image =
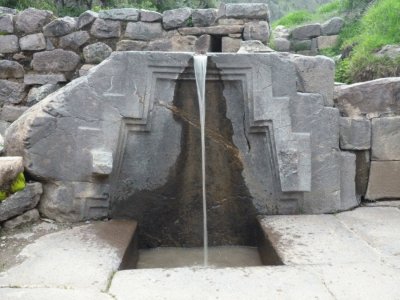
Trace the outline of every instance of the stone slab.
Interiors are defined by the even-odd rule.
[[[0,35],[0,53],[5,54],[18,52],[19,48],[18,37],[15,35]]]
[[[28,108],[27,106],[26,106],[5,105],[4,105],[1,110],[0,115],[0,120],[6,121],[9,122],[13,122],[19,118]]]
[[[387,118],[374,118],[372,121],[372,160],[393,160],[400,161],[400,117],[389,117]]]
[[[350,231],[333,215],[299,215],[297,216],[268,216],[260,217],[260,223],[263,230],[272,243],[277,253],[280,257],[285,265],[304,265],[327,264],[371,263],[377,261],[378,257],[373,250],[369,248],[367,243]]]
[[[125,21],[137,21],[139,20],[140,12],[138,9],[132,8],[114,8],[116,9],[104,10],[99,12],[99,18],[104,19],[114,20]]]
[[[66,82],[67,80],[64,74],[26,74],[24,77],[24,84],[29,85],[37,85],[52,84],[56,84],[62,82]]]
[[[178,29],[179,33],[183,35],[192,35],[199,36],[204,34],[217,35],[226,36],[230,34],[242,33],[244,26],[240,25],[217,25],[219,26],[201,27],[187,27]]]
[[[340,152],[341,157],[340,162],[341,166],[341,170],[340,174],[341,178],[341,188],[340,192],[341,200],[341,210],[348,210],[358,206],[359,202],[356,196],[356,154],[349,152]]]
[[[334,47],[338,44],[339,38],[339,36],[337,35],[334,35],[330,36],[320,36],[316,38],[317,40],[317,46],[319,50],[321,50]]]
[[[304,271],[299,268],[289,267],[254,267],[252,268],[226,268],[222,269],[198,268],[156,269],[120,271],[116,273],[112,281],[109,293],[119,300],[133,299],[132,295],[137,299],[145,300],[156,299],[192,300],[219,299],[225,300],[232,299],[250,299],[254,300],[277,299],[312,299],[317,295],[322,299],[333,299],[321,280],[310,272]]]
[[[371,145],[371,121],[364,119],[353,119],[345,117],[341,117],[340,120],[340,145],[341,149],[350,150],[366,150],[370,149]]]
[[[70,299],[79,300],[86,300],[90,299],[103,300],[112,300],[113,298],[107,294],[89,290],[69,290],[61,288],[58,289],[54,288],[37,288],[33,289],[21,288],[0,288],[0,298],[3,300],[15,300],[19,299],[40,300],[72,300]]]
[[[387,199],[396,199],[400,198],[400,187],[399,183],[400,173],[400,161],[372,161],[371,164],[369,181],[366,195],[366,199],[370,200]]]
[[[27,246],[22,250],[19,256],[25,260],[0,274],[0,287],[13,287],[17,286],[27,288],[40,288],[49,287],[67,289],[77,288],[90,289],[94,291],[104,291],[107,287],[111,276],[119,267],[125,251],[131,240],[136,229],[136,221],[120,221],[115,220],[106,222],[97,222],[68,229],[55,233],[46,235],[38,239],[34,243]]]
[[[361,207],[356,210],[342,213],[337,215],[337,218],[358,236],[368,243],[370,247],[374,248],[379,253],[383,256],[399,256],[400,252],[400,210],[395,207]]]
[[[301,40],[305,40],[320,36],[321,34],[321,25],[319,24],[306,24],[308,25],[304,25],[294,28],[291,32],[291,37],[294,39]]]

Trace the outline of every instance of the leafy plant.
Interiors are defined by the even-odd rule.
[[[287,27],[291,27],[302,24],[308,21],[312,21],[312,15],[311,13],[307,11],[301,10],[302,11],[297,11],[290,13],[278,20],[273,23],[272,26],[274,28],[280,25]]]

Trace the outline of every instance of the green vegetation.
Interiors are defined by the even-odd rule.
[[[26,185],[25,177],[23,173],[22,172],[18,174],[16,178],[11,184],[9,189],[5,190],[0,190],[0,202],[6,199],[9,195],[25,189]]]
[[[291,27],[305,23],[312,20],[312,15],[311,13],[307,11],[301,10],[302,11],[297,11],[290,13],[278,20],[273,23],[272,26],[274,28],[280,25],[290,28]]]

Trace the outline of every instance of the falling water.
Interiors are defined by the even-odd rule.
[[[202,188],[203,210],[203,236],[204,258],[204,266],[208,266],[208,244],[207,221],[206,193],[206,188],[205,183],[206,179],[205,164],[206,163],[205,158],[205,85],[207,65],[207,55],[194,55],[194,66],[197,89],[199,108],[200,115],[201,137],[202,166]]]

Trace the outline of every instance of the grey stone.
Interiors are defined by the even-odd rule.
[[[290,35],[289,28],[288,30],[285,26],[279,25],[273,30],[273,36],[277,38],[289,39]]]
[[[321,25],[321,31],[322,35],[328,36],[333,35],[338,35],[340,32],[345,23],[343,19],[339,17],[335,17],[327,21]]]
[[[4,141],[3,134],[5,134],[0,132],[0,155],[3,154],[5,142]]]
[[[32,66],[35,71],[54,72],[63,72],[74,71],[77,67],[80,62],[80,56],[73,52],[60,49],[55,49],[57,50],[38,52],[33,55]]]
[[[140,11],[134,8],[114,8],[116,9],[104,10],[99,12],[99,18],[104,19],[114,20],[121,21],[139,21]]]
[[[310,24],[308,25],[304,25],[294,28],[291,32],[291,36],[293,39],[302,40],[310,39],[321,35],[321,25],[319,24]]]
[[[192,10],[189,8],[178,8],[180,9],[168,10],[163,12],[163,27],[168,30],[168,29],[172,29],[186,26],[192,14]]]
[[[126,30],[123,38],[138,40],[148,41],[156,39],[162,37],[163,31],[161,24],[162,23],[156,23],[134,22],[136,23],[129,22],[127,25]]]
[[[8,103],[17,104],[21,102],[24,98],[26,94],[25,91],[25,85],[21,83],[11,81],[7,80],[0,80],[0,104]]]
[[[90,10],[86,11],[79,16],[77,23],[77,28],[80,29],[94,22],[97,17],[98,19],[98,13],[97,13]]]
[[[147,47],[148,43],[143,41],[142,41],[122,40],[118,42],[116,47],[116,51],[141,51],[145,49]]]
[[[396,77],[392,78],[384,78],[366,82],[358,83],[350,85],[335,86],[335,97],[334,102],[344,116],[355,118],[362,117],[373,118],[383,116],[392,116],[400,114],[400,77]]]
[[[51,21],[53,17],[53,15],[50,11],[40,10],[33,8],[29,8],[17,14],[16,19],[15,25],[17,30],[26,34],[40,32],[43,28],[43,27]]]
[[[107,294],[99,292],[92,290],[73,290],[67,289],[60,287],[59,289],[53,288],[17,288],[19,289],[11,288],[2,288],[0,291],[0,297],[3,299],[11,299],[21,297],[24,299],[39,300],[50,300],[54,299],[63,300],[70,300],[68,299],[81,300],[93,299],[100,300],[112,300],[113,298]]]
[[[18,37],[14,35],[7,35],[1,36],[0,34],[0,54],[3,53],[3,54],[14,53],[19,51]]]
[[[356,196],[356,156],[354,153],[346,152],[341,152],[340,168],[341,184],[340,194],[341,200],[341,210],[348,210],[358,206],[359,205],[359,201]]]
[[[274,48],[276,51],[285,52],[289,52],[291,47],[291,43],[289,40],[282,38],[274,38],[272,42],[272,44]]]
[[[379,57],[388,57],[392,59],[395,59],[400,56],[400,45],[385,45],[382,49],[378,51],[375,55]]]
[[[4,221],[19,215],[23,213],[36,207],[40,200],[40,196],[43,192],[41,183],[28,183],[25,188],[25,189],[9,196],[9,197],[0,204],[0,221]]]
[[[333,48],[333,47],[337,46],[339,40],[339,36],[337,35],[332,35],[330,36],[320,36],[315,39],[317,39],[318,49],[321,50],[329,48]]]
[[[20,78],[24,77],[24,67],[17,62],[8,60],[0,60],[0,79],[16,78]]]
[[[245,19],[254,19],[269,20],[269,13],[268,6],[263,3],[242,3],[238,4],[228,3],[221,7],[220,6],[220,10],[219,14],[222,14],[222,17],[230,18]],[[218,16],[221,17],[221,15]]]
[[[98,42],[94,44],[91,44],[83,48],[83,54],[85,62],[89,64],[94,64],[102,62],[105,59],[111,55],[112,51],[112,50],[109,46],[104,43],[100,42]]]
[[[358,197],[360,198],[364,198],[366,194],[368,184],[370,169],[370,152],[368,151],[357,151],[356,153],[355,151],[356,157],[356,192]]]
[[[370,170],[369,181],[366,195],[366,199],[370,200],[389,199],[400,199],[400,186],[398,183],[398,179],[400,176],[400,161],[372,161]]]
[[[86,64],[82,66],[79,71],[79,76],[84,76],[88,75],[89,72],[95,65],[90,64]]]
[[[27,99],[26,101],[28,106],[31,106],[39,102],[52,93],[59,89],[61,86],[57,84],[45,84],[39,87],[35,87],[31,88],[28,94]]]
[[[257,40],[251,40],[247,41],[241,41],[240,46],[238,53],[259,53],[274,52],[274,50],[263,44],[261,41]]]
[[[291,48],[290,49],[295,52],[307,51],[311,50],[312,46],[312,41],[310,40],[291,40],[290,44],[291,46]]]
[[[222,18],[224,19],[217,19],[217,25],[229,25],[227,26],[236,25],[244,25],[245,23],[246,22],[242,19]]]
[[[69,17],[62,17],[64,18],[59,18],[54,20],[45,26],[43,28],[43,32],[45,36],[50,37],[57,37],[66,35],[74,31],[77,27],[77,22],[75,18]]]
[[[192,12],[192,18],[193,26],[196,27],[205,27],[213,25],[215,22],[217,14],[217,10],[215,9],[194,9]]]
[[[59,44],[61,48],[66,49],[78,50],[79,48],[89,41],[90,37],[87,31],[78,31],[69,34],[60,38]]]
[[[333,60],[327,57],[323,56],[310,57],[300,56],[295,55],[291,58],[296,67],[298,78],[298,91],[309,93],[317,93],[321,94],[324,98],[324,104],[327,106],[333,106],[333,97],[335,69],[335,64]],[[325,80],[321,80],[322,77]]]
[[[140,12],[140,20],[143,22],[158,22],[162,21],[162,14],[155,11],[151,11],[142,9]]]
[[[4,105],[1,110],[0,115],[0,120],[6,121],[9,122],[13,122],[17,120],[28,108],[29,107],[24,106]]]
[[[39,33],[35,34],[31,34],[20,38],[19,43],[21,50],[26,51],[35,51],[42,50],[46,49],[46,40],[43,34],[42,33]]]
[[[24,168],[23,163],[23,158],[21,157],[0,157],[0,188],[3,188],[8,185],[16,178],[19,173],[23,172]]]
[[[240,49],[241,39],[226,37],[222,37],[222,52],[231,52],[235,53]]]
[[[18,10],[17,9],[7,8],[9,7],[4,7],[0,6],[0,14],[9,14],[14,15],[18,13]]]
[[[99,38],[111,38],[120,37],[121,35],[121,23],[118,21],[106,20],[100,19],[96,19],[92,25],[90,32],[94,37]]]
[[[3,227],[6,229],[12,229],[16,228],[33,223],[39,220],[41,218],[37,209],[33,209],[31,210],[27,211],[21,215],[7,221],[3,222]]]
[[[265,43],[269,40],[270,34],[270,30],[268,22],[264,21],[260,21],[258,22],[250,22],[245,24],[243,34],[243,39],[246,40],[259,40]]]
[[[5,134],[6,129],[10,126],[10,123],[6,121],[0,120],[0,134],[4,136]]]
[[[198,53],[204,53],[211,52],[213,48],[213,40],[211,36],[209,35],[201,35],[197,40],[195,44],[195,52]]]
[[[340,145],[341,149],[348,150],[367,150],[371,148],[371,123],[369,120],[361,119],[353,119],[345,117],[341,117],[340,120]]]
[[[46,50],[49,51],[56,49],[56,47],[54,45],[54,40],[53,42],[51,38],[47,38],[46,41]]]
[[[0,15],[0,34],[6,34],[13,33],[14,31],[13,15],[9,14]]]
[[[390,117],[386,118],[376,118],[372,119],[372,160],[400,160],[400,117]]]
[[[215,35],[220,36],[226,36],[230,34],[232,34],[241,33],[243,30],[243,26],[239,25],[217,25],[219,26],[201,27],[193,27],[179,28],[178,30],[180,34],[185,35],[192,35],[199,36],[205,34]]]
[[[93,150],[92,152],[91,150],[92,158],[92,170],[93,174],[100,175],[110,175],[112,171],[113,165],[113,156],[111,152],[104,151],[98,150]]]
[[[27,85],[35,85],[54,84],[64,82],[68,81],[67,80],[64,74],[26,74],[24,78],[24,83]]]

